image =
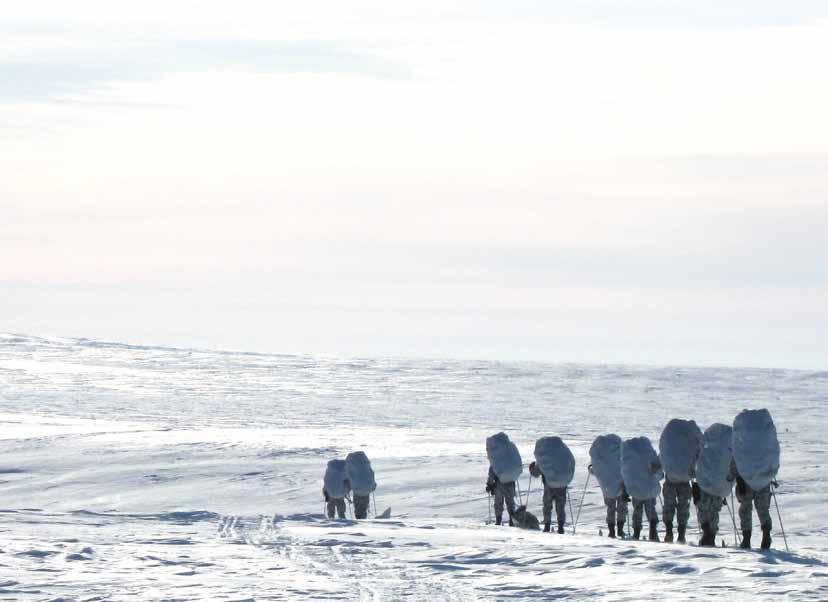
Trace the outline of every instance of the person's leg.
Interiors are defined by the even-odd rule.
[[[608,498],[604,496],[604,501],[606,509],[606,521],[608,529],[608,537],[612,538],[616,537],[615,529],[616,525],[616,505],[617,501],[616,498]]]
[[[335,517],[335,499],[329,496],[326,504],[327,512],[327,517],[331,519]]]
[[[639,537],[642,526],[642,522],[644,506],[644,500],[634,498],[632,499],[633,511],[632,519],[634,532],[632,537],[637,540]]]
[[[558,529],[558,533],[563,534],[566,521],[566,513],[567,487],[555,489],[554,491],[557,523]]]
[[[336,508],[339,518],[342,519],[346,518],[346,504],[344,498],[338,498],[336,501]]]
[[[770,549],[771,541],[772,520],[770,512],[771,498],[771,493],[770,486],[764,487],[764,489],[754,492],[754,502],[762,531],[762,540],[760,545],[761,549]]]
[[[504,495],[502,490],[500,487],[496,487],[494,495],[494,504],[495,524],[498,525],[502,524],[502,517],[504,502]]]
[[[616,498],[609,498],[605,496],[603,498],[606,509],[606,518],[607,524],[615,524],[616,520]]]
[[[504,492],[505,496],[506,508],[511,520],[511,518],[515,511],[515,502],[516,490],[515,483],[511,482],[504,485]]]
[[[553,501],[553,497],[552,490],[548,487],[544,486],[543,501],[544,532],[549,532],[551,524],[551,516]]]
[[[625,535],[623,528],[628,516],[628,504],[625,493],[623,493],[616,498],[617,522],[617,537],[624,537]]]
[[[672,542],[673,538],[673,521],[677,505],[677,485],[666,478],[662,486],[663,504],[663,518],[665,526],[665,542]]]
[[[742,548],[750,548],[752,531],[753,491],[745,484],[743,488],[737,487],[737,498],[739,502],[739,507],[738,511],[742,533]]]
[[[689,482],[685,482],[677,485],[676,490],[677,507],[676,516],[678,535],[677,541],[680,543],[686,543],[686,538],[685,536],[690,514],[690,502],[692,498],[692,488]]]
[[[655,498],[650,498],[644,502],[644,506],[649,524],[649,541],[659,541],[657,533],[658,515],[655,506]]]

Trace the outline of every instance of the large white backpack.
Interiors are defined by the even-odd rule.
[[[701,449],[702,437],[702,432],[693,420],[671,419],[665,427],[660,437],[659,446],[661,466],[668,480],[675,482],[686,482],[693,478],[696,464]]]
[[[376,489],[376,484],[373,471],[370,462],[365,453],[361,451],[349,453],[346,459],[346,472],[352,489],[356,495],[368,495]]]
[[[622,440],[618,435],[610,434],[596,437],[589,450],[592,467],[592,472],[596,477],[601,487],[603,495],[608,498],[615,498],[621,494],[623,482],[621,470],[621,454]]]
[[[486,438],[486,446],[487,456],[491,466],[500,481],[506,483],[517,481],[521,474],[523,469],[521,456],[516,446],[505,433],[501,432]]]
[[[701,489],[711,495],[726,497],[730,494],[734,481],[728,479],[731,463],[733,458],[732,447],[732,437],[733,429],[728,425],[717,423],[710,426],[705,432],[703,438],[703,446],[696,466],[696,479]]]
[[[553,488],[560,488],[568,486],[574,477],[575,463],[575,458],[568,446],[558,437],[543,437],[537,440],[534,450],[535,461],[543,474],[547,486]]]
[[[735,417],[733,428],[733,454],[739,474],[746,483],[754,490],[760,490],[766,487],[776,478],[780,464],[780,449],[775,426],[767,409],[758,410],[744,410]]]
[[[651,464],[658,462],[658,456],[655,451],[650,440],[646,437],[638,437],[626,440],[622,443],[621,460],[622,476],[627,493],[634,498],[641,499],[656,498],[660,492],[660,481],[663,476],[663,471],[659,468],[654,474],[650,470]]]
[[[346,469],[346,460],[334,459],[328,462],[324,478],[324,487],[330,497],[337,498],[342,498],[346,496],[348,492],[345,482],[347,478]]]

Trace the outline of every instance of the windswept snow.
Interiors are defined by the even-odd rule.
[[[639,600],[668,595],[672,598],[828,600],[828,512],[824,508],[828,454],[822,423],[828,383],[823,373],[789,371],[587,366],[287,356],[172,349],[77,340],[0,336],[0,600],[43,601],[140,600],[516,600],[549,599]],[[597,535],[605,525],[601,489],[593,478],[586,492],[577,535],[552,535],[484,524],[488,515],[486,437],[505,430],[526,458],[539,437],[552,434],[565,440],[577,461],[570,494],[577,511],[593,440],[602,433],[657,438],[671,415],[692,418],[704,429],[715,422],[729,424],[745,406],[770,409],[783,451],[778,499],[792,551],[787,553],[777,524],[773,550],[765,553],[695,547],[695,516],[685,546],[611,540]],[[329,460],[364,449],[375,471],[377,511],[392,507],[389,519],[335,521],[323,518],[322,480]],[[540,514],[541,487],[524,475],[519,484],[532,512]],[[728,507],[722,510],[720,541],[734,542]],[[556,432],[545,418],[554,399]],[[524,411],[506,411],[516,401]]]

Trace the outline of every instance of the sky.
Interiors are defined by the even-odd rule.
[[[0,26],[0,332],[83,337],[140,343],[296,353],[415,356],[571,362],[828,368],[828,76],[828,4],[821,1],[689,0],[458,2],[145,2],[32,1],[3,8]]]

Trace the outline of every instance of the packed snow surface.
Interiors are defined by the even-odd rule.
[[[353,491],[358,495],[370,495],[376,488],[376,483],[373,469],[367,455],[362,451],[356,451],[348,454],[346,458],[346,473]]]
[[[328,462],[324,477],[324,487],[330,497],[337,498],[343,498],[349,493],[346,484],[347,477],[346,470],[346,461],[339,459],[333,459]]]
[[[634,498],[643,499],[656,498],[660,492],[660,482],[663,477],[663,471],[658,467],[659,463],[658,457],[649,438],[645,437],[636,437],[624,441],[622,445],[621,459],[622,469],[622,476],[627,493]]]
[[[617,434],[609,434],[596,437],[589,449],[589,456],[593,474],[597,479],[605,497],[614,498],[621,494],[623,479],[621,471],[621,452],[622,440]]]
[[[768,410],[764,409],[752,410],[746,409],[739,413],[734,420],[733,427],[733,452],[735,461],[739,474],[748,484],[754,490],[762,489],[775,479],[780,467],[780,447],[774,422]]]
[[[559,488],[568,486],[574,478],[575,464],[575,458],[568,446],[558,437],[542,437],[536,441],[534,452],[535,461],[546,479],[546,486],[554,488]]]
[[[732,449],[732,428],[726,424],[716,423],[707,428],[703,436],[703,445],[696,469],[696,480],[701,488],[710,494],[728,498],[735,481],[727,478],[731,476],[731,463],[733,458]]]
[[[65,602],[300,600],[592,600],[614,602],[662,598],[749,600],[828,600],[828,449],[823,411],[828,397],[828,372],[561,365],[525,363],[314,357],[171,349],[90,341],[0,335],[0,600]],[[593,440],[602,433],[658,438],[668,416],[686,416],[701,425],[730,424],[744,406],[767,407],[774,417],[784,453],[777,496],[791,550],[787,554],[775,519],[774,549],[767,552],[699,548],[693,511],[686,545],[611,540],[598,534],[606,525],[600,486],[590,479],[576,534],[557,535],[486,525],[489,499],[484,490],[488,464],[483,444],[490,433],[508,431],[525,458],[549,428],[543,419],[555,399],[556,427],[576,458],[571,498],[577,512]],[[375,471],[377,512],[392,507],[390,520],[326,520],[321,488],[328,460],[365,450]],[[732,522],[724,507],[719,538],[733,545]],[[529,494],[529,510],[540,515],[541,496],[534,486]],[[508,410],[512,401],[522,404],[520,414]],[[527,475],[519,483],[526,498]]]
[[[662,432],[659,442],[659,458],[666,478],[674,482],[686,482],[693,478],[696,464],[701,449],[702,439],[702,433],[695,421],[674,418],[669,421]]]
[[[486,449],[487,455],[490,465],[502,483],[517,481],[522,473],[522,461],[521,456],[517,447],[504,432],[500,432],[491,436],[486,439]]]

